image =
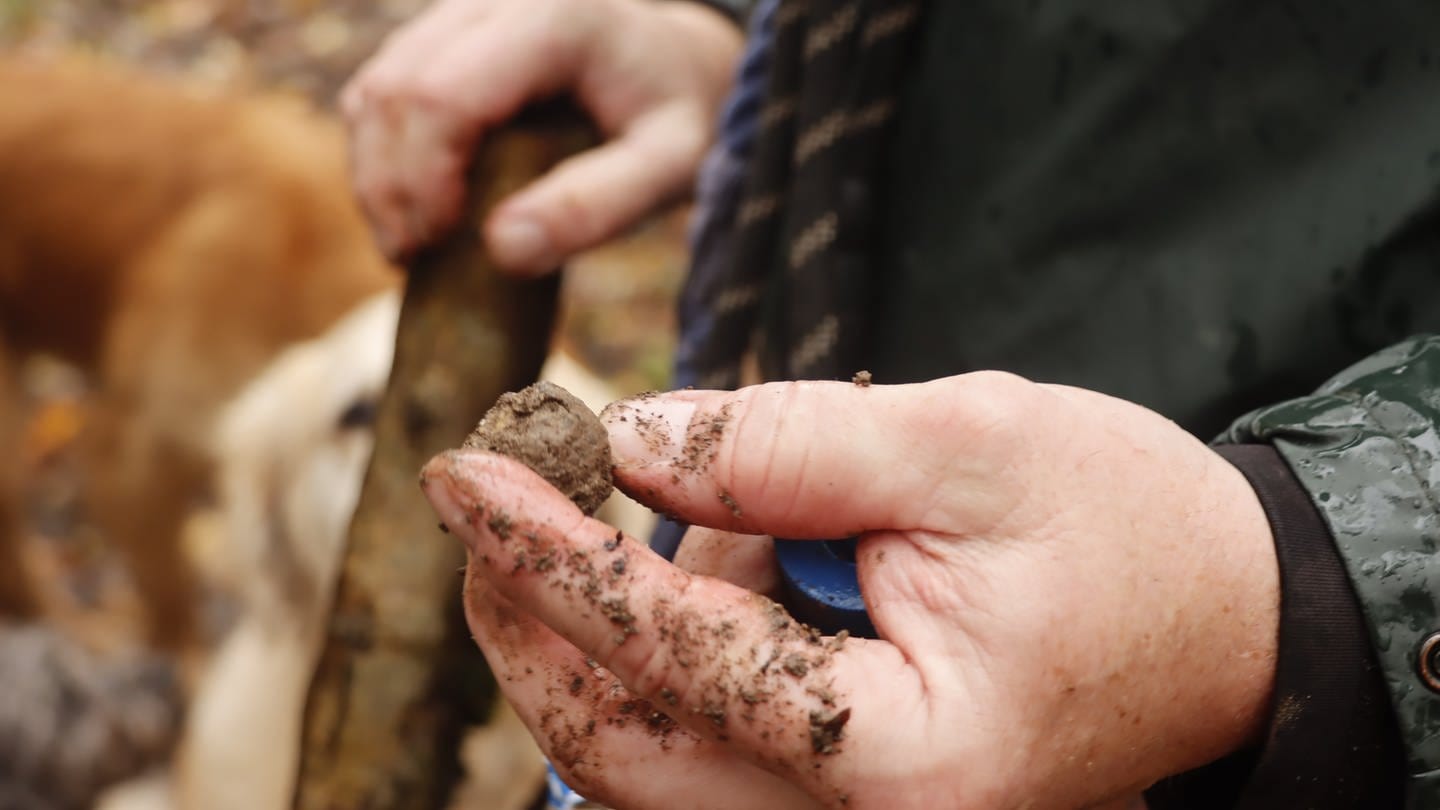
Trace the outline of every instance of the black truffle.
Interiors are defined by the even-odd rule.
[[[606,428],[580,400],[560,386],[543,380],[520,391],[503,394],[465,441],[463,446],[507,455],[524,463],[572,500],[587,515],[593,514],[611,494],[613,462]]]

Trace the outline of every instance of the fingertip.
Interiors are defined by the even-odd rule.
[[[487,482],[492,464],[491,454],[472,450],[456,449],[445,451],[431,458],[422,468],[419,478],[419,486],[444,526],[462,539],[473,550],[472,528],[475,523],[475,516],[483,514],[495,487]]]
[[[430,458],[421,468],[419,481],[421,488],[427,490],[438,482],[450,480],[452,466],[464,457],[480,452],[466,449],[446,449]]]
[[[524,473],[534,476],[533,471],[513,459],[487,451],[463,448],[445,450],[430,459],[421,470],[420,485],[427,494],[447,491],[466,508],[478,508],[503,491],[503,483],[507,476],[523,481]]]
[[[571,500],[524,463],[504,455],[481,450],[460,448],[445,451],[432,458],[421,470],[420,486],[439,512],[443,506],[442,520],[449,518],[458,522],[452,528],[472,547],[481,540],[487,529],[492,535],[496,533],[494,517],[503,514],[506,527],[550,525],[569,525],[580,522],[584,515]]]

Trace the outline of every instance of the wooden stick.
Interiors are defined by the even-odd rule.
[[[495,202],[594,141],[589,129],[567,105],[532,110],[505,129],[487,134],[471,170],[471,198],[460,228],[411,263],[390,382],[379,409],[375,449],[352,522],[325,643],[307,700],[294,808],[306,810],[430,809],[443,807],[458,776],[457,750],[464,724],[484,718],[495,692],[492,678],[463,624],[460,607],[462,547],[455,538],[443,535],[415,480],[422,463],[444,448],[457,446],[499,395],[535,381],[549,346],[556,305],[558,274],[539,281],[520,281],[500,275],[484,254],[479,225]]]

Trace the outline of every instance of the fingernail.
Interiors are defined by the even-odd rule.
[[[517,216],[500,219],[489,230],[489,246],[492,257],[501,264],[514,267],[538,268],[550,265],[551,245],[547,233],[536,221],[524,217]]]
[[[652,394],[610,403],[599,415],[609,431],[612,451],[617,466],[635,466],[672,461],[679,457],[691,421],[696,411],[696,403],[667,397],[663,395]]]

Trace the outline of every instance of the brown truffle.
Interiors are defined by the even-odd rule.
[[[560,386],[544,380],[520,391],[503,394],[465,441],[463,446],[507,455],[524,463],[567,496],[587,515],[594,513],[608,497],[612,489],[612,460],[607,431],[601,422],[580,400]]]

